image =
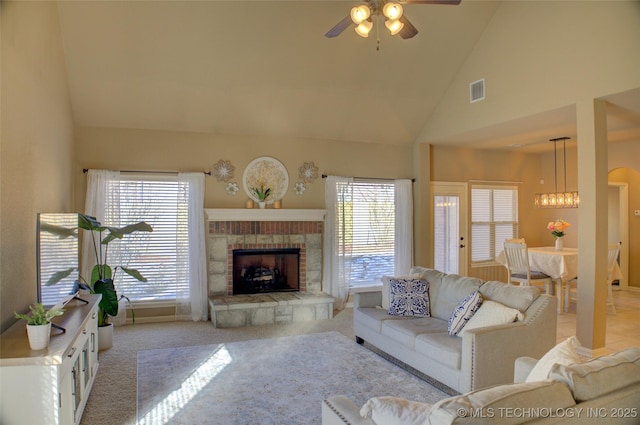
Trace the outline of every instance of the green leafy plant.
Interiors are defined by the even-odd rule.
[[[89,281],[80,275],[83,282],[82,287],[102,296],[99,306],[98,326],[107,326],[109,316],[117,316],[119,300],[124,299],[131,304],[129,298],[124,295],[118,296],[114,283],[118,268],[138,281],[147,282],[146,278],[137,270],[120,266],[109,266],[108,261],[108,244],[117,239],[121,239],[126,235],[138,232],[153,232],[152,227],[144,221],[118,228],[103,226],[93,217],[79,213],[78,224],[79,228],[86,230],[90,232],[96,262]],[[132,319],[135,323],[135,313],[132,308]]]
[[[255,187],[251,189],[252,191],[259,200],[260,202],[264,202],[269,196],[271,192],[271,188],[265,188],[263,184],[260,184],[260,187]]]
[[[46,325],[50,322],[53,317],[60,316],[64,313],[64,310],[60,308],[54,308],[46,311],[42,303],[36,303],[29,306],[30,312],[31,310],[31,315],[27,314],[23,314],[15,312],[15,317],[19,319],[27,320],[28,325]]]

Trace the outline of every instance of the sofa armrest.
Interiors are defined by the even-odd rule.
[[[347,424],[352,425],[373,425],[373,423],[370,419],[361,417],[359,407],[351,400],[344,396],[334,396],[322,401],[322,425],[343,425]]]
[[[541,357],[556,344],[557,301],[555,297],[541,294],[532,304],[525,314],[525,320],[507,324],[469,330],[463,335],[462,348],[460,392],[464,392],[488,386],[513,382],[515,360],[522,356]]]
[[[354,303],[353,308],[355,309],[359,307],[373,307],[382,306],[382,289],[374,291],[368,292],[358,292],[354,293]]]
[[[530,357],[520,357],[515,360],[514,369],[514,383],[520,383],[524,382],[537,362],[537,359]]]

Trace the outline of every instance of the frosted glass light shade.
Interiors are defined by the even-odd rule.
[[[402,5],[390,2],[385,4],[383,8],[383,12],[384,16],[391,20],[395,20],[399,19],[402,15],[403,14],[403,10]]]
[[[367,38],[369,33],[373,27],[373,23],[370,21],[362,21],[355,29],[356,33],[362,37]]]
[[[350,14],[352,21],[356,24],[360,24],[368,19],[371,13],[369,7],[365,5],[361,5],[352,8]]]
[[[388,19],[390,20],[385,21],[385,25],[388,29],[390,31],[391,35],[395,35],[399,32],[401,31],[404,26],[404,24],[398,20],[394,20]]]

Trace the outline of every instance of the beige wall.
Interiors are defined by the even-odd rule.
[[[324,208],[324,180],[320,178],[308,185],[303,195],[294,195],[293,185],[298,179],[298,168],[305,162],[313,161],[319,169],[319,174],[327,174],[368,177],[401,178],[413,178],[411,146],[402,147],[361,143],[349,143],[318,140],[272,139],[255,136],[227,136],[197,133],[95,128],[76,128],[78,168],[74,170],[77,185],[76,210],[84,210],[85,180],[80,168],[94,168],[157,171],[209,171],[219,159],[229,160],[235,167],[235,179],[241,189],[236,196],[228,196],[225,191],[226,183],[218,182],[214,176],[206,177],[205,208],[244,208],[247,196],[242,187],[242,177],[245,167],[254,159],[261,156],[271,156],[281,161],[288,171],[290,184],[283,201],[283,208]]]
[[[0,5],[2,56],[1,81],[2,89],[1,100],[2,122],[1,133],[0,230],[1,239],[0,300],[0,331],[15,322],[13,310],[26,311],[28,305],[36,301],[36,283],[35,232],[37,212],[59,212],[72,210],[73,192],[71,173],[73,162],[73,130],[56,4],[52,2],[13,2],[2,1]]]
[[[510,2],[505,0],[499,7],[485,31],[417,140],[427,143],[436,143],[440,139],[576,104],[579,100],[592,99],[640,87],[640,57],[637,53],[637,42],[640,38],[640,1],[581,1],[577,2],[547,1]],[[480,102],[469,104],[469,84],[481,78],[486,80],[486,99]]]

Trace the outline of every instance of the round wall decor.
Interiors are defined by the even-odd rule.
[[[283,197],[288,189],[289,181],[287,170],[281,162],[274,158],[265,156],[257,158],[250,162],[245,169],[243,175],[243,183],[244,189],[248,196],[257,203],[261,201],[255,193],[254,188],[261,190],[270,189],[270,193],[265,202],[270,204]]]

